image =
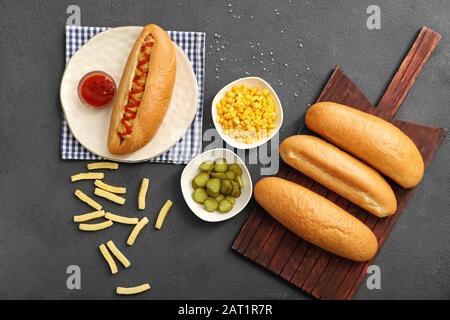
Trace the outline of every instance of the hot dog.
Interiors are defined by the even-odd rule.
[[[170,102],[175,81],[176,71],[176,60],[174,46],[166,31],[154,24],[146,25],[135,43],[130,53],[122,75],[117,94],[114,99],[108,137],[108,148],[112,154],[125,154],[138,150],[148,143],[156,134],[162,122]]]

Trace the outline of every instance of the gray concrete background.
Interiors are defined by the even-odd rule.
[[[441,33],[442,40],[405,101],[398,115],[402,119],[432,126],[450,127],[450,4],[446,1],[196,1],[18,1],[0,0],[0,39],[0,138],[0,298],[79,299],[115,298],[115,285],[132,285],[147,281],[153,285],[153,291],[135,298],[152,299],[212,299],[216,298],[305,299],[309,296],[231,251],[231,244],[244,222],[250,207],[235,218],[224,223],[210,224],[201,221],[190,212],[181,195],[178,183],[183,166],[147,163],[121,166],[120,171],[108,174],[109,181],[129,187],[128,199],[134,199],[140,178],[145,175],[151,178],[148,213],[152,223],[161,204],[170,197],[175,203],[163,231],[157,232],[150,228],[144,231],[133,248],[124,248],[129,228],[119,225],[110,230],[89,234],[80,233],[71,221],[73,215],[87,210],[71,195],[75,187],[69,181],[70,175],[84,170],[85,162],[60,160],[60,119],[59,86],[64,67],[64,29],[67,5],[74,4],[81,6],[81,24],[93,26],[111,26],[142,25],[153,21],[170,30],[207,31],[206,80],[204,130],[213,126],[209,107],[215,93],[226,83],[248,74],[263,77],[275,87],[284,105],[285,117],[281,138],[294,134],[299,127],[308,104],[314,101],[335,65],[339,64],[363,90],[371,101],[376,103],[421,26],[425,25]],[[356,299],[385,299],[450,298],[450,183],[450,145],[447,137],[408,206],[376,260],[382,271],[382,290],[368,290],[363,283]],[[97,248],[98,244],[113,238],[133,263],[132,267],[111,277]],[[73,264],[80,265],[82,272],[82,290],[69,291],[66,287],[66,267]],[[379,4],[382,13],[381,30],[371,31],[366,28],[366,8],[371,4]],[[134,201],[130,201],[121,212],[136,214]],[[259,179],[258,165],[250,166],[254,181]],[[90,190],[90,183],[79,183],[81,189]]]

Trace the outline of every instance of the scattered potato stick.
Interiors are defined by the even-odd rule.
[[[167,200],[163,207],[161,209],[158,215],[157,220],[155,226],[156,229],[161,229],[161,228],[168,213],[173,204],[174,203],[170,200]]]
[[[110,162],[97,162],[95,163],[91,163],[87,164],[87,168],[88,170],[105,169],[115,170],[119,168],[119,164],[118,163]]]
[[[104,190],[114,193],[118,194],[122,194],[126,193],[126,189],[127,188],[114,186],[107,184],[100,180],[95,180],[94,185]]]
[[[76,222],[84,222],[95,219],[100,218],[105,216],[105,211],[103,210],[99,210],[97,211],[96,211],[80,215],[77,215],[73,217],[73,221]]]
[[[115,245],[112,240],[111,240],[107,242],[107,246],[112,253],[122,264],[125,268],[128,268],[131,264],[129,261]]]
[[[146,194],[148,189],[149,183],[149,179],[147,178],[143,178],[140,188],[138,198],[138,209],[140,210],[144,210],[146,205]]]
[[[111,255],[108,250],[104,244],[101,244],[99,247],[101,253],[108,264],[112,274],[116,274],[118,271],[117,266]]]
[[[134,287],[117,287],[116,289],[116,293],[119,295],[131,295],[141,293],[150,289],[150,285],[147,283]]]
[[[125,203],[126,199],[108,191],[106,191],[97,187],[94,192],[97,196],[103,197],[111,201],[121,205]]]
[[[84,202],[98,211],[102,209],[102,206],[94,200],[82,192],[81,190],[77,189],[74,194],[82,201]]]
[[[127,241],[128,246],[132,246],[134,243],[139,233],[143,228],[149,221],[147,217],[143,217],[133,229]]]
[[[111,227],[113,224],[114,223],[110,220],[108,220],[103,222],[94,224],[85,224],[83,223],[79,224],[79,229],[83,231],[97,231],[105,229]]]
[[[134,218],[126,217],[118,215],[113,214],[109,212],[106,212],[105,217],[105,218],[114,221],[112,222],[117,222],[123,224],[127,224],[134,225],[138,224],[139,220],[138,218]]]
[[[74,175],[71,176],[71,181],[73,182],[81,180],[88,180],[99,179],[103,179],[104,177],[104,173],[95,173],[91,172],[89,173],[81,173]]]

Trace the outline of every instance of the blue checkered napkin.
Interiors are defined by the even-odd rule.
[[[192,124],[186,133],[176,145],[167,152],[151,160],[151,162],[176,163],[187,163],[201,152],[202,146],[202,126],[203,112],[204,90],[205,37],[205,33],[201,32],[193,32],[169,31],[170,38],[185,52],[192,63],[194,72],[197,79],[199,92],[198,97],[198,109]],[[92,37],[97,34],[108,29],[104,27],[66,26],[66,64],[77,50]],[[65,119],[62,120],[61,145],[62,159],[93,160],[101,158],[88,151],[81,146],[71,133]]]

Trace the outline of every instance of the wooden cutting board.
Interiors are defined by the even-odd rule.
[[[365,277],[367,268],[374,260],[363,263],[354,262],[334,255],[303,240],[286,229],[256,204],[232,246],[234,250],[317,298],[324,299],[351,299]],[[446,135],[447,129],[429,127],[393,119],[408,92],[440,39],[440,35],[427,28],[423,27],[377,106],[372,105],[357,86],[347,77],[339,67],[335,69],[317,101],[332,101],[348,105],[378,116],[392,122],[410,137],[418,147],[427,167]],[[387,218],[379,218],[350,203],[329,190],[293,169],[282,163],[277,175],[304,186],[336,203],[365,223],[376,234],[380,249],[396,222],[405,209],[414,189],[404,189],[389,179],[398,200],[397,213]],[[302,128],[299,132],[306,133],[308,129]]]

